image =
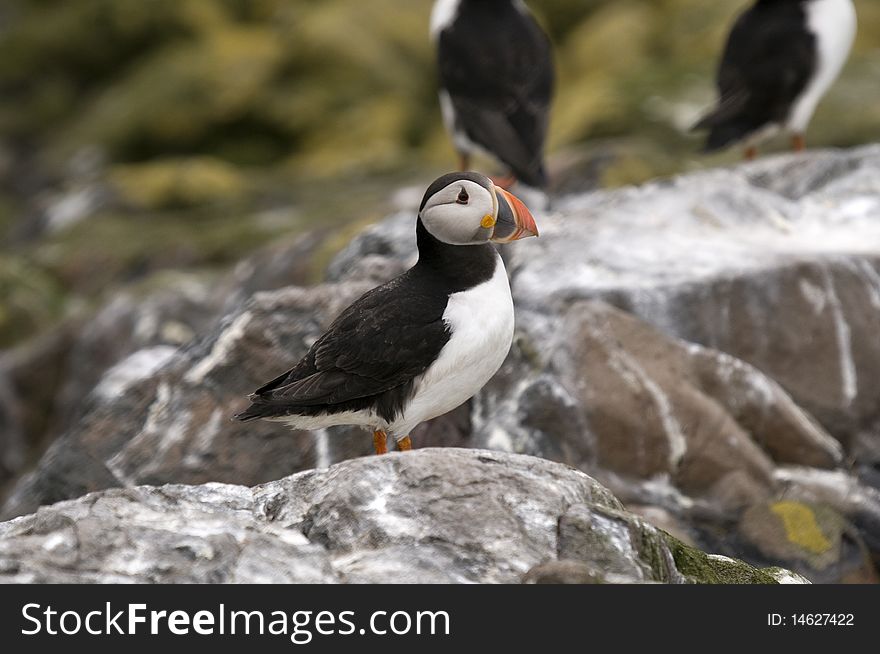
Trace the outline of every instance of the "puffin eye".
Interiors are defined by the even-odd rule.
[[[462,188],[457,197],[456,202],[460,204],[467,204],[469,200],[469,196],[464,188]]]

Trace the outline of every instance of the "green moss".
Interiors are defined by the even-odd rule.
[[[205,204],[225,203],[242,200],[246,191],[246,182],[234,167],[222,161],[207,156],[181,159],[166,159],[142,164],[118,166],[111,171],[110,180],[127,204],[136,208],[153,210],[197,206]]]
[[[64,313],[64,297],[61,286],[49,271],[28,261],[23,256],[9,255],[0,255],[0,348],[8,347],[24,338],[32,336],[58,321]]]
[[[667,536],[667,542],[677,569],[693,583],[706,584],[778,584],[775,578],[763,571],[738,560],[719,557],[711,557],[705,553],[690,547],[671,536]]]
[[[664,583],[672,581],[666,554],[668,550],[666,540],[669,535],[657,528],[642,524],[640,520],[641,528],[632,531],[634,545],[639,553],[639,557],[646,565],[650,573],[650,579],[657,582]]]
[[[252,249],[270,239],[272,234],[260,230],[253,220],[237,215],[233,221],[224,211],[189,211],[138,215],[104,214],[93,217],[37,246],[32,255],[44,268],[53,272],[66,288],[85,294],[97,293],[121,281],[129,282],[141,278],[151,271],[169,268],[198,268],[230,265]]]

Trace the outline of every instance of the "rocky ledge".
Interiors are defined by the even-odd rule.
[[[632,510],[692,546],[762,566],[783,565],[817,582],[876,581],[880,546],[880,378],[880,145],[865,148],[769,158],[733,168],[696,173],[635,188],[558,197],[552,213],[537,216],[543,235],[505,250],[517,311],[517,338],[503,369],[469,404],[420,428],[413,436],[415,447],[462,446],[534,455],[571,465],[603,483]],[[250,486],[370,453],[370,438],[352,429],[292,432],[278,425],[230,423],[228,416],[245,404],[245,394],[295,361],[348,302],[370,287],[404,269],[414,259],[414,218],[421,189],[399,193],[402,211],[360,233],[330,264],[323,284],[305,287],[293,273],[315,245],[306,240],[282,251],[257,254],[207,295],[177,280],[137,300],[117,301],[77,328],[0,359],[0,425],[20,426],[0,431],[0,473],[16,474],[2,508],[5,519],[33,512],[42,506],[115,487],[220,482]],[[51,444],[34,467],[20,452],[26,433]],[[46,415],[55,416],[53,428],[45,429]]]
[[[466,582],[679,583],[798,583],[806,580],[779,568],[759,569],[726,557],[708,555],[687,546],[628,511],[596,480],[567,466],[532,457],[488,451],[438,448],[350,460],[325,469],[308,471],[252,488],[214,483],[197,486],[176,485],[107,490],[39,509],[36,513],[0,525],[0,582],[303,582],[307,583],[368,582],[450,583]]]

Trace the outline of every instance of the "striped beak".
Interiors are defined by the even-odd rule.
[[[534,219],[527,207],[515,196],[502,188],[495,186],[498,208],[496,223],[490,241],[497,243],[507,243],[532,236],[538,237],[538,230]]]

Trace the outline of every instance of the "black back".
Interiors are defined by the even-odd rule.
[[[530,15],[523,15],[510,0],[462,0],[455,21],[438,35],[438,67],[441,87],[448,92],[456,115],[457,128],[504,163],[522,183],[543,188],[546,184],[543,153],[554,81],[552,50],[548,37]]]
[[[717,77],[720,100],[718,106],[696,125],[695,129],[710,129],[705,151],[716,150],[743,139],[769,125],[786,123],[794,104],[807,87],[816,70],[817,62],[817,46],[815,36],[807,29],[807,18],[804,0],[761,0],[739,17],[729,36]]]
[[[236,418],[241,420],[292,415],[315,415],[373,409],[385,420],[394,421],[414,392],[414,380],[428,369],[450,338],[449,328],[442,319],[450,294],[466,290],[490,279],[495,271],[496,254],[492,245],[456,246],[443,243],[429,234],[419,218],[417,226],[419,261],[406,273],[366,293],[343,312],[296,366],[261,387],[250,398],[253,404]]]

